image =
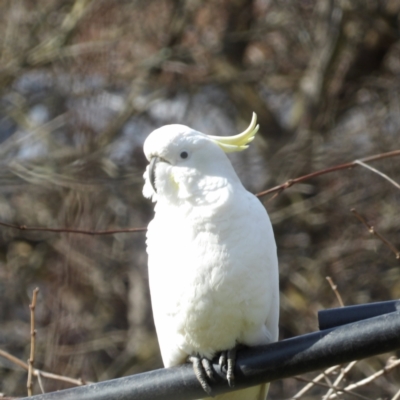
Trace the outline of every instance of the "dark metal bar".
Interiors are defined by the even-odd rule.
[[[326,330],[300,336],[261,347],[244,349],[238,352],[235,374],[236,378],[236,389],[248,387],[265,382],[285,378],[342,363],[400,349],[400,310],[392,313]],[[25,398],[32,400],[174,400],[192,400],[205,397],[205,394],[197,381],[190,363],[177,367],[163,369],[61,391]],[[218,377],[217,381],[211,385],[215,395],[231,391],[218,366],[214,364]]]
[[[400,300],[395,300],[393,301],[389,301],[358,305],[322,310],[318,312],[318,318],[320,330],[328,329],[355,322],[400,310]]]

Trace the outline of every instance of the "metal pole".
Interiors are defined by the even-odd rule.
[[[391,301],[388,301],[357,305],[322,310],[318,312],[318,318],[320,330],[328,329],[342,325],[355,322],[400,310],[400,300],[395,300]]]
[[[262,383],[297,375],[362,358],[400,349],[400,311],[391,313],[331,329],[312,333],[285,340],[265,346],[245,349],[239,351],[235,370],[236,384],[236,390]],[[205,396],[190,364],[185,364],[178,367],[158,370],[75,388],[26,398],[32,400],[179,400],[194,400]],[[218,366],[214,364],[218,377],[217,381],[211,385],[215,395],[231,391]]]

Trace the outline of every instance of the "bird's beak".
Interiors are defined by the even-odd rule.
[[[156,164],[160,159],[159,157],[155,156],[154,155],[151,159],[149,166],[148,175],[149,173],[149,180],[152,187],[155,193],[157,193],[156,187],[155,184],[155,172]]]

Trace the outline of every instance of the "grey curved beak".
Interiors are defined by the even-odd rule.
[[[149,180],[152,187],[155,193],[157,193],[156,187],[155,184],[155,174],[156,164],[160,159],[159,157],[155,156],[153,158],[152,156],[149,166]]]

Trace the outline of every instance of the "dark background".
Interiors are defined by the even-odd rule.
[[[0,221],[31,226],[103,230],[146,226],[152,216],[152,204],[141,196],[146,161],[141,148],[150,131],[168,123],[182,123],[211,135],[232,135],[246,128],[255,110],[262,129],[248,151],[230,157],[246,188],[255,193],[305,174],[334,165],[399,148],[400,118],[400,70],[399,1],[267,0],[138,0],[134,1],[112,0],[3,0],[0,5]],[[40,287],[36,312],[37,344],[35,366],[43,370],[90,381],[104,380],[162,367],[149,302],[144,233],[122,233],[106,236],[90,236],[68,233],[26,232],[0,227],[0,348],[25,361],[29,358],[30,338],[29,306],[33,288]],[[329,275],[335,281],[346,305],[400,298],[400,268],[394,254],[349,212],[354,207],[383,235],[399,249],[399,189],[361,165],[355,169],[335,172],[294,186],[273,199],[263,198],[274,226],[279,252],[281,280],[281,339],[317,330],[316,311],[339,304],[325,277]],[[26,393],[26,371],[0,357],[0,392],[20,397]],[[357,391],[370,398],[391,398],[399,389],[399,375],[394,372]],[[387,355],[358,363],[347,376],[347,383],[363,379],[386,365]],[[292,397],[306,383],[289,379],[271,384],[270,399],[280,399]],[[400,182],[399,158],[390,158],[370,164]],[[43,379],[46,392],[71,386],[65,383]],[[319,399],[328,389],[316,388],[301,399]],[[40,390],[35,380],[34,393]]]

